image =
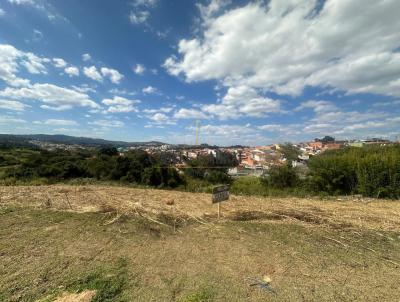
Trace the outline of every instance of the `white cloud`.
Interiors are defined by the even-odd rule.
[[[133,105],[141,103],[140,102],[140,100],[129,100],[125,98],[117,96],[116,96],[112,99],[105,99],[101,102],[105,105],[109,106],[109,107],[106,112],[113,113],[123,113],[132,112],[132,111],[136,112],[139,110]]]
[[[189,109],[181,108],[174,114],[174,118],[179,119],[205,119],[209,118],[206,114],[200,111],[193,109]]]
[[[142,89],[143,94],[144,93],[147,94],[155,94],[159,93],[158,89],[155,87],[149,86]]]
[[[46,83],[47,84],[35,84],[20,88],[12,88],[8,87],[0,92],[0,96],[3,97],[18,100],[33,100],[40,101],[44,103],[41,107],[45,109],[61,111],[70,109],[74,107],[88,107],[94,109],[98,109],[99,105],[90,99],[88,95],[69,89]]]
[[[54,66],[58,68],[65,68],[67,65],[67,63],[61,58],[53,58]]]
[[[110,89],[109,92],[110,93],[116,95],[114,94],[125,95],[129,95],[131,96],[136,95],[136,92],[132,92],[125,89],[124,89],[112,88],[114,89]]]
[[[160,107],[162,108],[152,109],[144,109],[143,112],[146,113],[153,114],[159,112],[167,113],[171,112],[174,108],[175,107]]]
[[[77,122],[73,120],[57,119],[48,119],[44,121],[34,121],[35,124],[39,124],[57,126],[77,126],[78,124]]]
[[[210,137],[215,137],[215,136],[227,138],[227,137],[231,139],[242,138],[247,135],[254,134],[254,130],[248,125],[204,125],[200,127],[200,133],[202,136],[206,135]],[[193,127],[188,128],[193,130]]]
[[[5,11],[1,8],[0,9],[0,17],[1,17],[5,15]]]
[[[95,66],[90,66],[92,67],[84,67],[83,71],[86,76],[91,79],[96,81],[101,82],[103,81],[102,75],[100,74]]]
[[[277,133],[281,136],[283,141],[286,141],[294,139],[295,141],[299,141],[299,139],[302,139],[301,135],[304,134],[303,131],[304,125],[298,124],[267,124],[259,126],[258,125],[257,129],[271,133]]]
[[[17,49],[10,45],[0,45],[0,79],[13,86],[20,86],[28,84],[29,80],[19,78],[16,74],[19,70],[19,65],[17,61],[21,55],[21,52],[17,50]]]
[[[202,110],[208,113],[216,116],[222,119],[231,119],[238,118],[242,116],[263,117],[273,113],[283,113],[281,106],[281,101],[272,99],[266,97],[260,96],[256,89],[246,86],[230,87],[219,104],[203,105]]]
[[[2,109],[18,111],[24,111],[27,107],[31,107],[27,105],[18,101],[8,100],[4,100],[0,99],[0,108]]]
[[[258,126],[257,128],[261,130],[270,131],[282,131],[285,127],[285,125],[273,124],[265,124],[267,125]]]
[[[356,111],[346,111],[336,106],[331,101],[318,100],[310,100],[300,104],[294,111],[299,111],[308,108],[312,109],[315,113],[314,117],[307,120],[301,125],[298,124],[293,127],[285,125],[281,125],[283,129],[278,129],[278,125],[275,129],[271,126],[268,130],[268,125],[262,126],[258,129],[286,133],[284,129],[289,129],[292,134],[296,133],[303,136],[311,135],[316,136],[332,135],[344,138],[360,138],[370,136],[377,129],[383,129],[388,132],[396,130],[397,125],[393,120],[393,113],[368,110],[364,112]]]
[[[53,21],[56,19],[67,23],[71,22],[66,18],[57,12],[57,9],[49,2],[51,1],[39,0],[8,0],[9,3],[17,5],[24,5],[29,6],[36,9],[39,12],[45,16],[48,20]]]
[[[169,125],[175,125],[176,123],[176,121],[171,117],[170,117],[164,113],[160,112],[158,112],[154,114],[146,117],[153,121],[149,124],[147,125],[150,127],[154,126]]]
[[[87,93],[89,92],[96,93],[96,90],[92,87],[90,87],[90,86],[86,84],[83,84],[79,86],[72,85],[71,87],[75,90],[81,93]]]
[[[65,67],[64,72],[67,74],[71,77],[75,76],[79,76],[79,72],[80,73],[78,68],[74,66],[70,66],[66,68]]]
[[[363,121],[386,118],[388,115],[388,113],[372,111],[363,112],[353,111],[344,111],[340,109],[331,102],[322,100],[318,101],[313,100],[309,100],[300,104],[294,111],[299,111],[307,108],[311,108],[315,113],[315,117],[309,120],[317,125],[324,124],[338,124],[341,126],[350,123],[355,123]]]
[[[155,7],[158,2],[158,0],[135,0],[134,2],[133,0],[133,5],[136,6]]]
[[[103,67],[100,69],[100,73],[98,70],[95,66],[90,66],[92,67],[84,67],[83,72],[87,77],[99,82],[103,82],[103,77],[109,78],[110,81],[115,84],[119,84],[121,80],[124,76],[116,70],[114,69]]]
[[[213,116],[217,116],[219,119],[223,120],[232,119],[236,119],[240,117],[240,115],[235,107],[221,104],[211,104],[209,105],[204,105],[202,106],[202,110],[209,114]]]
[[[29,85],[29,80],[18,77],[17,74],[20,70],[20,67],[24,67],[29,73],[34,74],[46,74],[47,72],[46,68],[44,64],[49,61],[44,58],[40,58],[32,53],[20,51],[11,45],[4,44],[0,44],[0,79],[4,81],[8,84],[15,87]]]
[[[24,57],[20,63],[22,65],[27,69],[29,73],[34,74],[47,74],[47,72],[46,68],[43,63],[47,63],[47,59],[43,59],[31,53],[26,53],[25,52]]]
[[[117,84],[119,84],[121,80],[124,76],[117,71],[118,70],[103,67],[102,69],[101,67],[101,72],[104,77],[108,77],[112,83]]]
[[[9,3],[19,5],[33,5],[36,3],[32,0],[8,0]]]
[[[134,68],[135,69],[133,69],[136,74],[141,75],[145,72],[146,68],[141,64],[137,64]]]
[[[131,23],[136,25],[138,24],[145,23],[149,17],[150,15],[150,13],[149,12],[144,10],[145,11],[135,11],[137,12],[132,11],[130,12],[129,19]]]
[[[158,4],[158,0],[134,0],[131,4],[135,7],[135,11],[131,11],[129,17],[130,22],[135,25],[145,23],[149,19],[150,15],[150,13],[149,9],[153,8]]]
[[[87,123],[90,125],[93,125],[102,127],[107,128],[120,128],[124,126],[124,124],[122,121],[110,120],[95,120],[97,121]]]
[[[38,41],[42,40],[44,36],[42,32],[36,29],[34,29],[33,32],[33,41],[37,42]]]
[[[82,55],[82,60],[86,62],[86,61],[90,61],[91,59],[91,55],[88,53],[86,53]]]
[[[187,81],[219,80],[224,85],[230,87],[246,86],[282,94],[299,95],[307,85],[317,87],[331,87],[353,93],[365,92],[400,96],[400,53],[394,50],[399,48],[400,32],[400,19],[397,12],[400,11],[400,2],[395,0],[326,1],[320,11],[316,8],[320,1],[288,1],[272,0],[265,4],[262,0],[220,13],[219,1],[211,1],[210,6],[202,8],[203,32],[193,39],[184,39],[179,42],[178,49],[179,57],[171,56],[163,64],[171,75],[184,75]],[[361,6],[364,13],[358,14]]]
[[[0,124],[7,124],[22,123],[26,123],[26,121],[22,119],[13,117],[12,116],[8,116],[0,115]]]
[[[162,113],[157,113],[152,116],[148,118],[150,118],[150,119],[159,123],[165,123],[171,120],[168,116]]]
[[[309,108],[314,112],[314,116],[310,118],[304,119],[301,123],[289,124],[267,124],[256,127],[260,130],[277,135],[279,140],[284,141],[292,140],[297,141],[311,139],[315,137],[321,137],[327,135],[331,135],[341,139],[352,138],[366,138],[366,137],[385,133],[393,133],[398,132],[400,120],[396,120],[396,112],[383,112],[370,110],[362,111],[357,111],[353,110],[349,111],[334,105],[332,102],[324,100],[310,100],[301,103],[294,111],[297,112]],[[378,129],[380,133],[376,132]]]
[[[337,110],[337,107],[332,103],[328,101],[324,101],[322,100],[318,101],[314,100],[310,100],[300,104],[295,110],[296,111],[300,111],[304,109],[309,108],[319,113],[329,111]]]
[[[231,0],[210,0],[207,6],[200,3],[196,5],[199,9],[202,17],[204,21],[210,20],[211,17],[216,16],[214,15],[221,11],[221,9],[225,7],[231,3]]]

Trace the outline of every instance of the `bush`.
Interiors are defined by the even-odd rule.
[[[330,194],[352,194],[356,193],[371,197],[396,198],[400,198],[400,145],[383,147],[379,146],[373,146],[361,148],[350,148],[326,152],[323,154],[312,158],[309,163],[310,173],[309,179],[311,187],[315,192],[326,192]]]
[[[256,177],[252,177],[248,176],[250,177],[242,177],[238,178],[233,181],[231,186],[230,189],[233,194],[242,195],[268,195],[268,189],[261,180],[260,178]]]
[[[295,187],[299,182],[299,178],[296,169],[292,167],[290,163],[280,166],[274,166],[270,168],[267,175],[262,178],[262,181],[267,185],[273,188],[283,189],[284,188],[290,188]]]
[[[220,171],[209,171],[211,172],[206,172],[205,176],[205,180],[213,184],[228,184],[231,182],[231,178],[230,177],[227,173]]]

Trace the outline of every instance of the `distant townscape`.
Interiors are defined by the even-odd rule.
[[[217,160],[225,154],[231,154],[237,161],[237,165],[228,171],[229,175],[234,176],[260,176],[272,166],[285,164],[289,159],[293,167],[305,168],[310,157],[317,155],[329,150],[336,150],[347,147],[380,146],[386,146],[398,143],[398,142],[380,138],[374,138],[362,140],[335,140],[335,138],[329,136],[319,139],[317,138],[312,141],[299,143],[278,143],[269,145],[252,147],[246,146],[231,146],[227,147],[211,146],[207,144],[195,145],[167,144],[160,142],[139,142],[131,143],[89,138],[83,138],[61,135],[24,135],[20,136],[2,135],[3,142],[6,136],[9,142],[11,137],[16,141],[35,146],[48,151],[63,150],[71,151],[88,148],[111,146],[116,148],[121,156],[130,151],[137,150],[141,150],[146,152],[151,155],[163,152],[167,152],[176,156],[170,160],[177,169],[183,169],[188,166],[188,162],[196,159],[202,156],[212,156]]]
[[[35,146],[46,151],[55,151],[59,150],[72,151],[109,147],[115,148],[121,157],[132,151],[145,151],[148,155],[168,154],[168,164],[175,167],[179,170],[183,170],[189,167],[193,167],[192,162],[203,157],[211,157],[215,159],[215,163],[224,162],[224,167],[229,167],[228,174],[233,177],[246,176],[261,176],[272,167],[286,164],[290,162],[292,166],[306,172],[307,164],[311,157],[321,154],[329,150],[338,150],[346,147],[383,146],[389,146],[399,142],[378,138],[374,138],[362,140],[337,140],[333,137],[329,136],[319,139],[317,138],[311,141],[298,143],[280,143],[254,147],[237,145],[228,147],[212,146],[206,144],[194,145],[168,144],[161,142],[135,142],[109,141],[101,139],[75,137],[63,135],[0,135],[0,143],[5,144],[27,146]],[[228,162],[223,158],[229,155]]]

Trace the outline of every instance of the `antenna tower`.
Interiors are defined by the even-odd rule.
[[[200,120],[196,120],[196,136],[195,145],[199,145],[199,141],[200,129]]]

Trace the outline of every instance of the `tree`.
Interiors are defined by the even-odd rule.
[[[281,189],[289,187],[295,187],[299,180],[296,169],[291,166],[293,165],[287,164],[280,166],[275,166],[271,167],[269,171],[267,176],[263,178],[263,182],[269,186]]]
[[[281,145],[280,146],[280,151],[284,156],[287,160],[289,162],[296,161],[301,153],[298,147],[297,147],[290,143],[285,143]]]
[[[114,147],[106,146],[99,148],[99,154],[102,155],[114,156],[119,154],[117,149]]]
[[[335,142],[335,138],[330,136],[326,136],[321,139],[317,138],[315,140],[316,142],[329,143],[333,143]]]

